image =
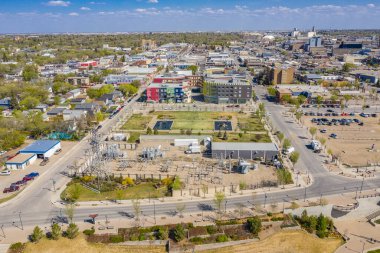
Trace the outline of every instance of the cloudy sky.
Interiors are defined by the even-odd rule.
[[[380,0],[261,0],[100,0],[96,1],[78,0],[0,0],[0,33],[41,33],[64,32],[116,32],[151,31],[207,31],[276,30],[297,28],[302,29],[307,29],[314,25],[320,29],[338,28],[343,29],[380,28]]]

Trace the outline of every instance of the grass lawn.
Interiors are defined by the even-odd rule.
[[[153,185],[153,183],[141,183],[141,184],[130,187],[124,190],[124,199],[145,198],[151,197],[152,198],[157,198],[165,196],[168,188],[164,187],[157,189]],[[87,189],[78,183],[80,187],[81,191],[80,197],[79,197],[78,201],[97,201],[109,199],[107,200],[113,200],[117,199],[117,190],[113,191],[97,193]],[[61,194],[61,198],[64,199],[66,195],[66,191],[75,184],[72,184],[65,189]]]
[[[129,132],[130,136],[128,140],[128,143],[134,143],[138,140],[139,140],[141,133],[139,132],[130,132],[130,134]]]
[[[129,130],[145,130],[152,119],[152,116],[144,116],[141,114],[133,114],[129,119],[122,127],[122,129]]]
[[[342,240],[338,239],[321,239],[307,233],[301,230],[289,230],[287,231],[283,230],[261,241],[232,246],[209,250],[199,252],[212,253],[244,253],[248,252],[265,253],[282,253],[286,252],[297,253],[333,253],[338,247],[342,245]]]
[[[380,249],[376,249],[378,250],[373,250],[367,252],[369,253],[380,253]]]
[[[47,253],[54,253],[58,252],[63,253],[75,253],[79,252],[92,253],[144,253],[148,252],[157,253],[162,253],[166,252],[165,246],[130,246],[132,245],[124,246],[108,244],[94,243],[90,243],[85,240],[85,236],[82,234],[75,238],[71,240],[66,238],[61,238],[57,241],[53,240],[43,239],[37,243],[27,243],[24,252],[27,253],[38,253],[42,252]]]
[[[239,126],[242,131],[265,131],[265,129],[259,118],[255,117],[245,117],[239,116],[238,118],[238,122]]]
[[[376,224],[380,224],[380,219],[378,219],[374,221]]]
[[[256,134],[246,133],[245,135],[243,132],[240,138],[239,133],[227,133],[228,140],[224,140],[218,137],[218,132],[217,132],[213,134],[213,141],[218,142],[262,142],[267,143],[271,142],[270,137],[266,134]],[[222,138],[224,133],[222,130]]]
[[[0,204],[8,201],[12,199],[18,195],[22,190],[19,191],[7,197],[0,199]]]
[[[168,111],[159,111],[153,113],[159,119],[169,119],[174,121],[172,128],[174,130],[188,129],[197,130],[214,130],[214,120],[227,120],[237,115],[237,113],[231,112],[198,112]]]

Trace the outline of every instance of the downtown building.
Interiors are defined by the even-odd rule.
[[[191,90],[187,82],[183,82],[179,83],[152,83],[147,87],[146,92],[146,98],[147,102],[156,102],[161,103],[165,102],[180,103],[187,103],[191,102]]]
[[[204,98],[206,103],[226,104],[230,103],[237,104],[242,104],[246,103],[251,100],[252,96],[252,87],[251,83],[247,80],[243,79],[236,79],[232,78],[227,80],[223,79],[206,79],[203,86],[203,92]]]

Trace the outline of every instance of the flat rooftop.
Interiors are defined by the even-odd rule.
[[[14,157],[6,162],[6,164],[22,164],[24,163],[33,157],[37,155],[35,154],[21,154],[23,153],[19,154]]]
[[[22,153],[45,153],[56,145],[60,143],[60,141],[54,140],[38,140],[19,151]]]
[[[212,150],[236,150],[249,151],[253,150],[262,151],[278,151],[278,150],[277,146],[273,143],[252,143],[248,142],[244,143],[228,142],[212,142]]]

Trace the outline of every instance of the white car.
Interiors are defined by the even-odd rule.
[[[6,154],[8,152],[6,151],[0,151],[0,156]]]
[[[7,176],[11,175],[11,174],[10,170],[5,170],[0,172],[0,176]]]

